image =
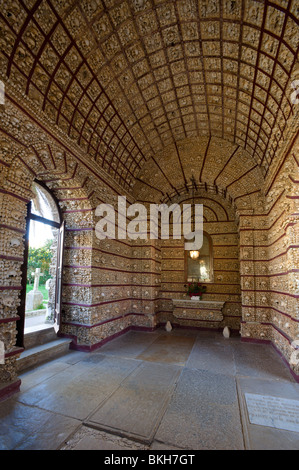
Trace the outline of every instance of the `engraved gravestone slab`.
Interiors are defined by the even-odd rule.
[[[291,431],[299,433],[299,400],[280,398],[282,397],[267,396],[248,393],[245,393],[245,396],[250,423],[265,426]]]

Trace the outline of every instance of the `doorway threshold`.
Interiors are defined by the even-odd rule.
[[[31,333],[40,331],[41,330],[46,330],[46,329],[50,330],[54,329],[54,324],[43,324],[41,325],[36,325],[28,327],[25,327],[24,333],[25,337],[26,335]]]
[[[33,347],[50,342],[57,339],[57,335],[54,329],[54,324],[45,324],[43,325],[38,325],[26,328],[24,332],[24,345],[25,351]]]

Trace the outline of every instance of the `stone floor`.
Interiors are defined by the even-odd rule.
[[[236,449],[299,449],[299,386],[280,357],[270,345],[242,343],[239,337],[224,338],[221,333],[176,329],[168,334],[163,328],[152,333],[131,331],[112,341],[93,353],[72,351],[60,358],[23,373],[20,377],[22,381],[21,392],[0,404],[0,450],[25,449],[44,450],[48,449],[77,450],[162,450],[181,449],[185,450]],[[249,399],[275,400],[275,410],[279,408],[281,398],[284,410],[289,409],[289,417],[285,414],[269,422],[267,403],[263,403],[258,412],[249,408]]]

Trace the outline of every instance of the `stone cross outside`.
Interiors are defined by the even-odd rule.
[[[43,301],[43,294],[38,290],[40,277],[44,274],[40,272],[40,268],[36,268],[35,273],[31,273],[34,277],[34,286],[33,290],[29,292],[26,296],[26,311],[35,310],[40,306]]]
[[[43,277],[43,273],[39,272],[42,270],[40,268],[36,268],[35,273],[32,273],[32,276],[34,276],[34,286],[33,291],[38,291],[39,284],[39,280],[42,275]]]

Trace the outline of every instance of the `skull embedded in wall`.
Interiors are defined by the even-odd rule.
[[[19,273],[20,276],[21,272],[22,271],[17,272],[16,270],[12,269],[6,274],[8,274],[8,278],[16,277]]]
[[[4,296],[2,299],[2,304],[6,307],[12,307],[15,303],[15,299],[13,297],[9,296]]]
[[[15,238],[12,238],[9,243],[10,247],[19,247],[21,243],[19,239]]]

